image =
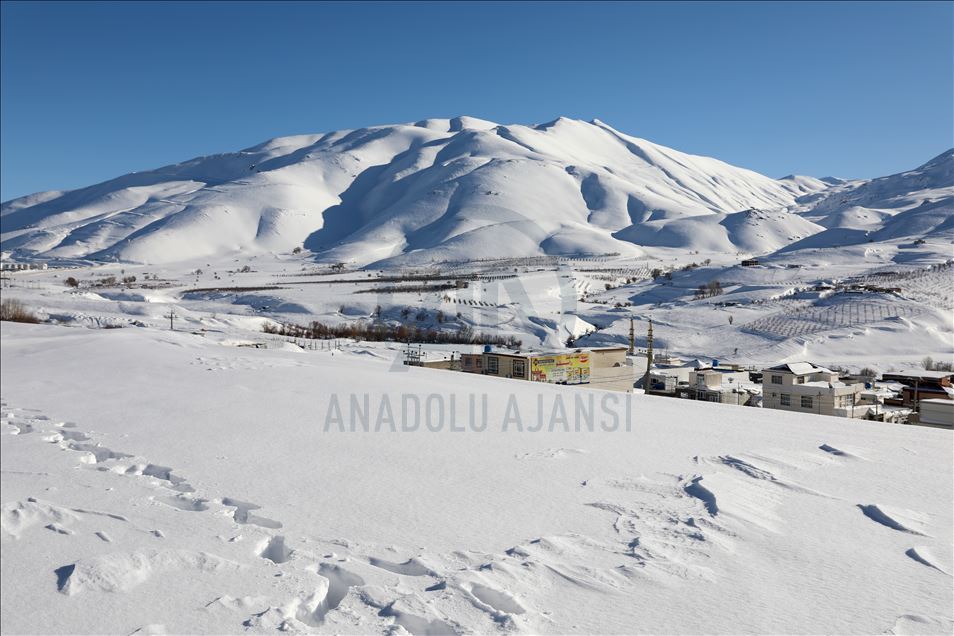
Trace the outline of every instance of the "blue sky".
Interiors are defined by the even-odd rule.
[[[682,150],[715,157],[777,177],[790,173],[870,178],[914,167],[954,145],[954,3],[903,3],[527,3],[317,4],[295,3],[3,3],[0,90],[0,182],[3,200],[36,191],[73,188],[206,154],[236,150],[278,136],[467,114],[504,123],[541,123],[561,116],[602,120],[627,133]]]

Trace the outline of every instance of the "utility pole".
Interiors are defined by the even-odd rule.
[[[169,318],[170,322],[170,330],[174,330],[174,319],[177,315],[175,313],[173,309],[170,309],[169,315],[163,316]]]
[[[629,333],[629,342],[628,355],[634,355],[635,349],[634,319],[631,316],[630,320]]]
[[[648,393],[650,386],[650,373],[653,357],[653,331],[651,319],[648,321],[647,344],[647,359],[646,368],[644,376],[644,391]]]
[[[405,352],[405,360],[404,364],[407,366],[423,366],[423,358],[427,353],[422,351],[422,346],[420,343],[416,352],[412,347],[409,340],[407,343],[407,348]]]

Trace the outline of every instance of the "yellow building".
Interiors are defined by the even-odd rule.
[[[586,384],[598,388],[623,391],[632,389],[635,376],[632,366],[628,364],[625,346],[574,350],[563,352],[519,352],[487,350],[478,354],[462,354],[460,367],[462,371],[505,378],[557,384],[576,385]]]
[[[569,353],[535,354],[530,356],[530,377],[531,381],[561,384],[581,384],[589,382],[590,374],[590,355],[588,351],[581,351],[577,350]]]

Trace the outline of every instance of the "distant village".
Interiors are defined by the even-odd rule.
[[[663,353],[653,353],[650,330],[649,348],[637,352],[630,335],[630,346],[591,347],[560,351],[519,351],[486,345],[481,353],[456,353],[429,360],[426,352],[409,346],[405,353],[405,364],[493,376],[501,378],[628,392],[637,389],[650,395],[829,416],[954,429],[954,371],[921,369],[877,375],[874,371],[854,375],[805,361],[784,363],[763,368],[721,363],[717,360],[686,360]]]

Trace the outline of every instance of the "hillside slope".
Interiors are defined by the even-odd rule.
[[[867,181],[854,181],[837,184],[825,191],[801,197],[798,201],[804,208],[803,216],[828,229],[815,236],[787,246],[788,251],[811,247],[825,247],[912,238],[954,241],[954,148],[912,170]]]
[[[537,126],[503,125],[461,116],[402,125],[281,138],[239,152],[200,158],[148,172],[135,173],[76,191],[33,195],[5,203],[2,209],[2,249],[24,256],[107,259],[149,263],[164,263],[243,252],[287,251],[302,244],[324,258],[365,264],[385,259],[414,260],[611,252],[639,256],[637,225],[705,215],[725,215],[752,208],[777,209],[794,205],[796,196],[828,185],[816,180],[779,181],[708,158],[689,155],[620,133],[604,123],[563,119]],[[697,249],[702,245],[690,237],[680,248]],[[736,236],[730,231],[725,239],[735,247]]]

